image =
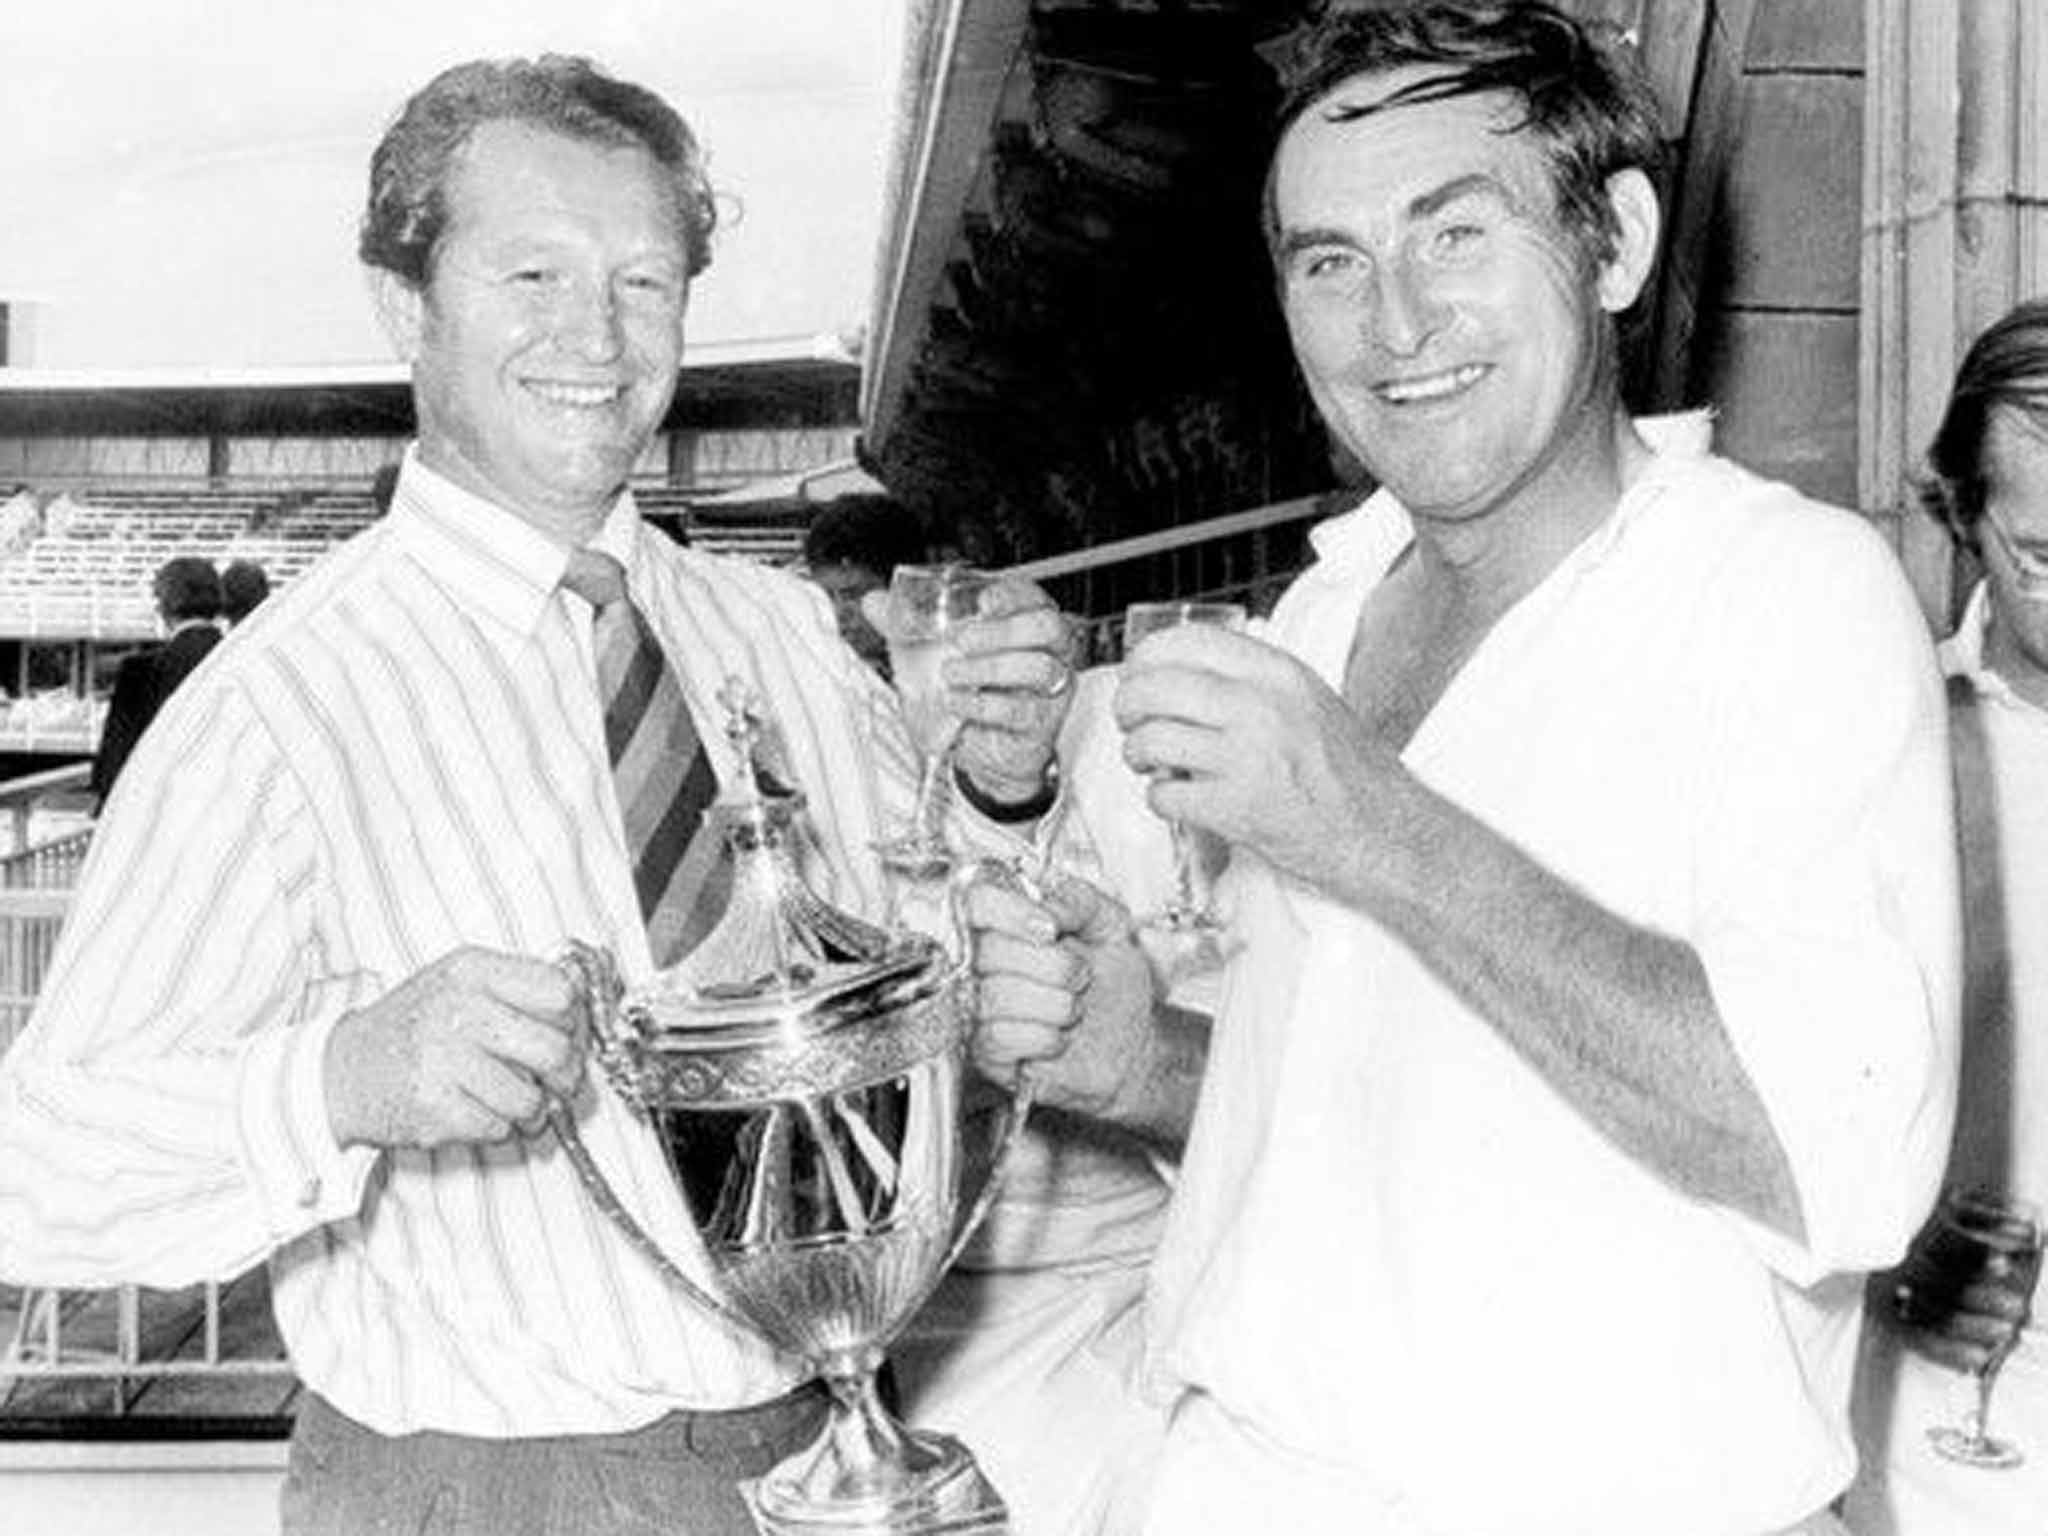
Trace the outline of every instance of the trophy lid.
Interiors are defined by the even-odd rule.
[[[797,850],[811,833],[803,817],[804,795],[760,759],[764,727],[753,690],[734,675],[718,691],[738,770],[709,813],[731,867],[731,894],[724,914],[699,945],[629,998],[624,1006],[648,1045],[687,1049],[736,1047],[878,1018],[938,988],[953,966],[944,946],[922,934],[890,931],[835,906],[810,887],[802,873]]]

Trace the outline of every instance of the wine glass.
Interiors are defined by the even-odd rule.
[[[959,564],[897,566],[889,584],[886,631],[892,678],[921,767],[918,788],[908,828],[876,845],[886,866],[912,877],[934,877],[951,869],[955,856],[940,821],[941,787],[961,722],[947,705],[943,666],[954,630],[977,615],[982,595],[993,580],[987,574]]]
[[[2000,1328],[1975,1367],[1975,1404],[1961,1425],[1936,1425],[1926,1432],[1935,1452],[1946,1458],[1980,1468],[2002,1469],[2021,1465],[2025,1455],[2016,1443],[1990,1435],[1986,1424],[1994,1380],[2025,1330],[2040,1266],[2044,1233],[2039,1211],[2027,1201],[1987,1191],[1950,1191],[1943,1199],[1927,1248],[1927,1270],[1941,1277],[1939,1304],[1944,1308],[1966,1306],[1974,1323]]]
[[[1142,918],[1139,926],[1171,934],[1212,937],[1224,927],[1200,876],[1197,835],[1177,821],[1168,819],[1174,859],[1174,889],[1162,907]],[[1215,601],[1149,601],[1129,604],[1124,617],[1124,646],[1127,657],[1146,636],[1183,625],[1197,624],[1237,631],[1245,626],[1248,610],[1240,603]]]

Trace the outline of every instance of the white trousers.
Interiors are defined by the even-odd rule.
[[[1435,1536],[1403,1508],[1400,1498],[1342,1468],[1304,1458],[1273,1443],[1228,1414],[1204,1393],[1190,1392],[1176,1406],[1147,1490],[1141,1495],[1132,1490],[1120,1502],[1120,1508],[1142,1507],[1142,1516],[1129,1528],[1146,1536],[1211,1536],[1218,1532],[1343,1532],[1347,1536]]]
[[[1451,1536],[1424,1523],[1399,1496],[1345,1468],[1301,1456],[1265,1439],[1254,1429],[1230,1416],[1205,1394],[1193,1392],[1176,1406],[1148,1488],[1127,1487],[1117,1506],[1126,1524],[1109,1528],[1108,1536],[1212,1536],[1215,1532],[1279,1533],[1342,1533],[1346,1536]],[[1849,1528],[1823,1510],[1788,1530],[1756,1536],[1849,1536]]]

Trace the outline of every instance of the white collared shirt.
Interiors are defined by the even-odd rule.
[[[392,1434],[427,1427],[487,1436],[621,1430],[680,1406],[735,1407],[787,1389],[799,1368],[697,1309],[635,1252],[589,1201],[552,1136],[436,1152],[340,1150],[327,1127],[321,1059],[334,1022],[463,944],[546,957],[571,936],[611,946],[629,982],[650,969],[601,727],[586,604],[557,587],[567,555],[520,520],[408,460],[391,513],[269,602],[263,624],[236,631],[166,708],[128,767],[118,814],[102,823],[33,1021],[0,1068],[0,1275],[15,1283],[178,1285],[272,1259],[278,1323],[303,1381],[360,1421]],[[676,665],[722,780],[730,753],[713,695],[729,673],[749,679],[765,703],[825,840],[817,877],[829,899],[873,917],[885,909],[871,842],[907,814],[915,770],[891,693],[843,647],[817,589],[765,566],[685,550],[645,524],[623,496],[601,534]],[[587,1146],[657,1241],[689,1265],[699,1252],[653,1141],[608,1092],[582,1120]]]
[[[2000,1187],[2048,1209],[2048,925],[2042,918],[2048,911],[2048,711],[2026,700],[1984,660],[1984,639],[1990,615],[1990,591],[1981,583],[1939,656],[1946,675],[1966,680],[1974,697],[1990,779],[1980,795],[1960,804],[1965,847],[1975,843],[1990,852],[1980,877],[1997,881],[1996,897],[1974,893],[1966,905],[1966,999],[2004,1014],[1999,1020],[1966,1015],[1973,1029],[1996,1028],[1996,1059],[1978,1063],[1998,1081],[1985,1083],[1977,1097],[1964,1090],[1965,1106],[1995,1092],[2011,1107],[2004,1115],[1981,1114],[1958,1125],[1958,1151],[1950,1182]]]
[[[1694,945],[1726,1027],[1785,1148],[1807,1216],[1803,1245],[1677,1192],[1617,1149],[1389,933],[1240,855],[1225,885],[1246,948],[1226,977],[1205,1088],[1151,1289],[1153,1377],[1162,1392],[1194,1387],[1273,1456],[1297,1493],[1326,1471],[1333,1519],[1376,1486],[1389,1512],[1450,1536],[1733,1536],[1783,1527],[1825,1505],[1854,1464],[1846,1415],[1864,1269],[1896,1258],[1928,1206],[1947,1146],[1954,1070],[1956,903],[1941,695],[1925,628],[1890,552],[1865,524],[1713,458],[1665,445],[1609,519],[1494,627],[1403,753],[1411,771],[1612,911]],[[1340,689],[1361,601],[1411,539],[1407,514],[1384,494],[1317,531],[1318,562],[1285,596],[1267,633]]]
[[[1964,852],[1966,942],[1963,1078],[1949,1184],[2002,1189],[2048,1208],[2048,884],[2048,712],[2022,697],[1984,658],[1991,593],[1981,585],[1939,655],[1947,675],[1967,681],[1967,698],[1950,717],[1958,765],[1959,842]],[[1926,1431],[1937,1424],[1960,1424],[1974,1405],[1974,1379],[1920,1355],[1894,1330],[1874,1319],[1865,1346],[1858,1405],[1863,1461],[1846,1511],[1856,1531],[1891,1536],[2038,1536],[2048,1504],[2048,1332],[2042,1324],[2043,1293],[2037,1293],[2033,1320],[1997,1375],[1991,1431],[2020,1445],[2025,1464],[1989,1472],[1943,1459],[1929,1446]]]

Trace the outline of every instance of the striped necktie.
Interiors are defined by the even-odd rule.
[[[593,639],[606,736],[638,897],[655,965],[666,968],[685,956],[721,916],[730,892],[730,866],[717,837],[705,828],[705,814],[718,792],[714,772],[694,725],[678,679],[647,620],[627,594],[623,570],[616,558],[581,548],[572,554],[562,585],[589,601],[594,609]]]

